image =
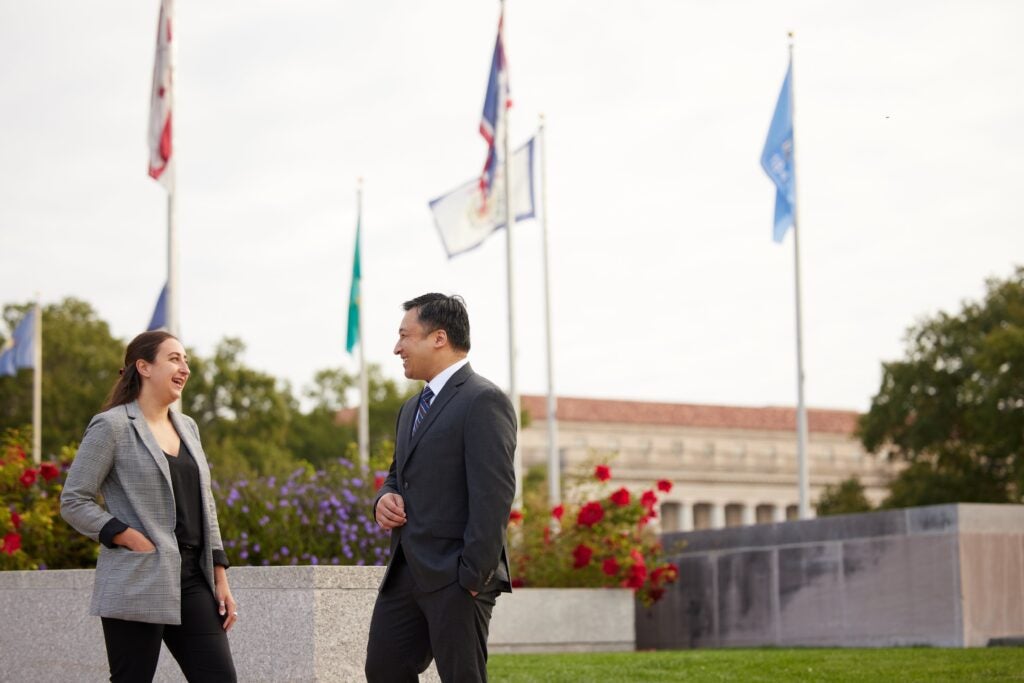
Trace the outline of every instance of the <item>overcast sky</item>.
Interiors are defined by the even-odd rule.
[[[794,71],[807,401],[812,406],[865,410],[878,386],[881,362],[901,356],[905,329],[917,319],[982,296],[985,277],[1006,277],[1024,255],[1024,4],[1010,0],[794,2],[509,0],[506,23],[511,78],[513,146],[531,136],[541,111],[547,118],[549,218],[556,387],[561,395],[743,405],[793,405],[796,397],[792,233],[781,246],[770,240],[774,192],[758,161],[788,59],[786,31],[797,34]],[[343,351],[356,215],[355,178],[364,176],[364,280],[367,357],[400,378],[400,362],[391,355],[404,299],[433,290],[463,294],[471,312],[474,368],[508,386],[505,239],[501,233],[473,252],[447,260],[426,202],[478,174],[486,147],[477,130],[498,16],[498,2],[467,0],[346,2],[321,0],[177,1],[178,64],[175,119],[184,343],[205,354],[227,334],[247,342],[246,363],[302,387],[318,368],[356,365]],[[0,0],[0,303],[25,303],[37,290],[47,304],[71,295],[87,300],[124,340],[143,330],[165,278],[166,200],[163,188],[147,176],[146,134],[158,1]],[[532,220],[515,226],[520,388],[529,393],[545,392],[540,225]]]

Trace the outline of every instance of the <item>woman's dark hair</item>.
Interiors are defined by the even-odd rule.
[[[111,390],[102,409],[104,411],[113,407],[129,403],[138,398],[141,390],[141,379],[136,366],[136,361],[141,360],[152,363],[156,360],[156,353],[161,344],[168,339],[177,339],[173,335],[165,331],[149,331],[137,335],[129,344],[126,350],[123,368],[119,379]]]

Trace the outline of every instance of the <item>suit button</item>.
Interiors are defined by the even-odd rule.
[[[408,489],[410,486],[410,484],[407,480],[404,484],[405,489]]]

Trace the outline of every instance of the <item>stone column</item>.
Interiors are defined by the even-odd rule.
[[[773,507],[773,522],[786,522],[786,503],[776,503]]]
[[[724,505],[717,503],[710,503],[710,507],[711,529],[720,529],[725,528],[725,522]]]
[[[685,532],[692,531],[694,527],[693,520],[693,503],[685,501],[680,501],[680,521],[680,529]]]
[[[748,504],[744,504],[741,511],[742,524],[745,526],[753,525],[756,523],[755,516],[755,505]]]

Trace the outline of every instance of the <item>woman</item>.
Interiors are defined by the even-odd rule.
[[[101,617],[112,681],[152,681],[163,641],[189,681],[236,681],[235,671],[226,634],[239,616],[229,587],[226,571],[229,565],[222,544],[206,459],[194,420],[170,409],[180,397],[190,373],[183,345],[169,333],[158,331],[139,334],[128,346],[120,378],[109,395],[103,412],[92,418],[69,472],[61,497],[61,515],[79,532],[101,542],[90,613]],[[96,503],[97,494],[102,494],[105,506]]]

